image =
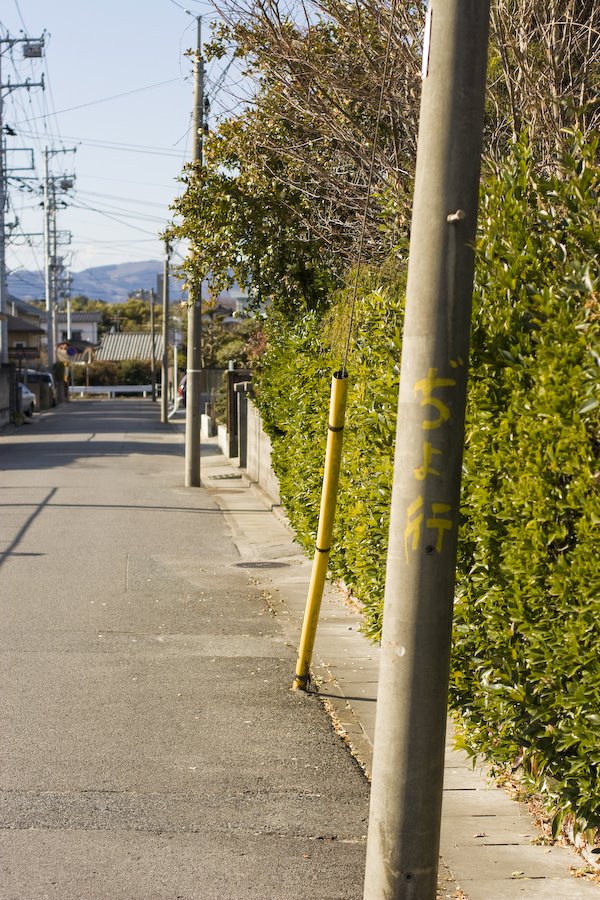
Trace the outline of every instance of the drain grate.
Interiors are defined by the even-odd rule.
[[[228,473],[226,474],[222,474],[214,475],[210,476],[211,480],[242,480],[242,474]]]
[[[285,562],[269,561],[245,561],[233,564],[238,567],[256,569],[284,568],[289,566],[289,564]]]

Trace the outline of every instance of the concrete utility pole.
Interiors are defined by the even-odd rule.
[[[365,900],[432,900],[436,897],[451,634],[473,276],[487,54],[489,0],[432,0],[428,13],[423,62],[423,80],[400,384],[399,408],[389,544],[369,830],[364,895]]]
[[[46,147],[44,152],[44,233],[45,283],[45,296],[47,319],[47,346],[48,366],[52,367],[55,361],[57,336],[57,319],[58,287],[59,277],[63,269],[63,258],[57,256],[59,237],[57,226],[57,183],[62,192],[69,190],[74,186],[74,176],[55,176],[50,174],[49,163],[50,158],[60,154],[75,153],[77,148],[62,148],[57,150]]]
[[[62,265],[62,260],[58,260],[56,184],[55,180],[51,179],[48,192],[49,198],[49,207],[47,212],[48,230],[48,254],[46,258],[46,265],[49,271],[50,297],[46,297],[46,306],[48,314],[47,327],[48,367],[52,367],[56,360],[56,349],[57,331],[56,327],[57,303],[57,293],[56,286],[58,265]],[[45,152],[46,162],[48,159],[48,154],[52,152],[46,148]]]
[[[165,240],[165,250],[162,291],[162,313],[163,317],[162,326],[163,347],[162,362],[161,418],[162,423],[168,423],[168,389],[169,383],[168,372],[169,312],[169,280],[170,258],[170,246],[168,240]]]
[[[51,208],[50,199],[49,152],[47,146],[44,151],[44,250],[44,270],[45,300],[47,320],[47,349],[48,365],[52,366],[54,362],[53,319],[53,298],[50,260],[51,256],[51,227],[50,212]]]
[[[8,332],[7,321],[3,315],[7,309],[8,297],[6,271],[6,247],[5,224],[6,191],[5,160],[5,144],[2,117],[1,70],[0,72],[0,365],[8,365]]]
[[[201,284],[191,290],[188,311],[187,377],[186,384],[186,430],[185,453],[185,487],[197,487],[201,485],[200,462],[201,344],[201,312],[202,290]],[[201,17],[197,17],[197,48],[194,60],[194,90],[193,129],[194,139],[193,162],[198,165],[203,164],[203,119],[204,97],[204,64],[201,45]]]
[[[155,338],[155,320],[154,307],[155,293],[152,288],[149,293],[150,311],[151,354],[151,359],[150,363],[151,371],[151,398],[153,402],[156,401],[156,361]]]
[[[6,247],[5,224],[6,188],[5,146],[3,116],[2,75],[1,76],[2,47],[0,43],[0,365],[6,365],[8,361],[8,334],[7,321],[3,316],[7,308],[8,298],[6,271]]]
[[[8,295],[6,273],[6,228],[5,215],[7,203],[7,186],[5,141],[4,137],[5,129],[3,111],[3,90],[9,93],[18,88],[25,88],[29,91],[33,87],[40,87],[44,90],[44,79],[38,82],[32,82],[28,79],[20,83],[9,82],[2,84],[2,56],[5,47],[9,49],[18,44],[22,45],[24,58],[29,59],[41,58],[44,46],[44,37],[39,39],[6,37],[0,39],[0,365],[8,364],[8,336],[7,321],[3,315],[6,311],[8,302]]]

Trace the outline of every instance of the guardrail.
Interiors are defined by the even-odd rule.
[[[110,399],[114,398],[116,394],[141,394],[145,398],[152,393],[152,384],[144,385],[115,385],[93,386],[69,386],[69,396],[105,395]],[[155,386],[155,396],[160,397],[160,385]]]

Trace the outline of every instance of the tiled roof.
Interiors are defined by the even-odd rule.
[[[108,333],[103,336],[100,346],[95,355],[95,359],[99,361],[116,361],[134,359],[151,360],[151,334],[135,332]],[[157,333],[154,339],[155,359],[159,360],[162,356],[163,348],[162,334]]]
[[[71,323],[98,323],[102,321],[102,312],[95,312],[75,311],[71,313]],[[68,317],[66,313],[60,313],[57,318],[60,323],[65,323],[68,321]]]
[[[8,331],[35,334],[45,334],[44,330],[37,327],[31,323],[17,316],[8,315],[7,317],[8,325]]]
[[[7,306],[13,308],[14,306],[14,314],[26,315],[38,317],[46,319],[46,311],[31,304],[13,297],[10,297]]]

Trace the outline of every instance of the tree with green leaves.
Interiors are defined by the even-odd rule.
[[[254,158],[251,149],[256,133],[261,131],[263,117],[251,110],[246,115],[225,123],[205,143],[205,166],[188,169],[182,178],[187,187],[184,196],[173,205],[180,221],[171,229],[172,236],[190,240],[191,251],[185,264],[187,279],[199,284],[210,271],[213,297],[235,281],[248,285],[255,305],[267,304],[291,313],[324,306],[335,277],[327,263],[327,248],[306,229],[301,228],[302,216],[308,216],[308,204],[302,192],[288,185],[276,182],[272,173],[282,162],[273,156],[269,169],[265,169],[261,161]]]

